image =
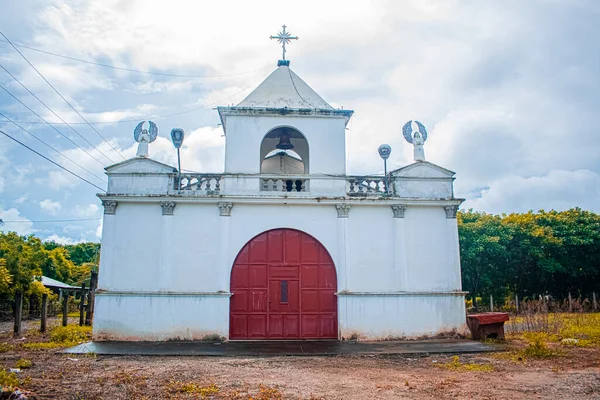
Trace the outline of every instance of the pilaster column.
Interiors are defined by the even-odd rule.
[[[408,270],[408,263],[406,239],[405,213],[407,206],[398,204],[391,206],[393,214],[393,245],[394,269],[396,272],[398,290],[402,291],[406,291],[409,289],[408,280],[409,271]]]
[[[173,251],[176,247],[175,243],[176,239],[173,236],[174,210],[176,206],[176,203],[171,201],[164,201],[160,203],[162,215],[161,219],[160,242],[161,249],[158,263],[157,280],[159,285],[159,290],[163,291],[176,290],[171,285],[173,273],[177,273],[171,268],[174,268],[173,255]]]
[[[219,209],[220,215],[220,216],[224,216],[228,217],[231,216],[232,206],[233,208],[233,203],[229,202],[218,202],[217,205]]]
[[[104,207],[104,211],[102,229],[102,243],[105,244],[101,247],[100,268],[103,272],[98,276],[98,288],[108,288],[112,287],[112,278],[111,272],[115,269],[106,267],[115,263],[113,251],[114,252],[116,237],[116,209],[118,205],[118,202],[113,200],[102,200],[102,206]]]
[[[348,226],[347,228],[350,208],[351,208],[350,204],[344,203],[340,203],[335,205],[337,213],[337,226],[338,262],[336,265],[338,276],[338,291],[348,290],[347,256],[347,242]]]
[[[231,212],[234,204],[230,202],[220,202],[216,204],[219,208],[219,215],[223,218],[219,218],[219,235],[220,233],[218,264],[219,271],[217,272],[219,277],[218,283],[219,287],[218,290],[224,290],[228,292],[230,291],[230,274],[232,265],[230,265],[229,256],[231,236]]]
[[[448,282],[450,286],[447,290],[461,290],[462,285],[461,280],[460,253],[458,231],[457,221],[456,217],[459,206],[457,205],[452,205],[448,206],[444,206],[446,217],[447,232],[446,234],[447,252],[449,256],[449,262],[452,269],[452,282]]]

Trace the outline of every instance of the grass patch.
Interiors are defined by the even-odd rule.
[[[8,372],[4,369],[0,369],[0,385],[3,389],[7,388],[11,388],[19,386],[19,381],[16,374],[12,372]]]
[[[46,342],[34,342],[30,343],[25,343],[21,344],[22,349],[33,350],[49,350],[67,347],[72,346],[72,344],[68,343]]]
[[[441,364],[437,364],[437,366],[453,371],[461,371],[465,372],[467,371],[486,372],[490,372],[494,371],[494,366],[490,364],[461,363],[459,357],[455,355],[449,363]]]
[[[10,351],[14,349],[14,345],[13,345],[6,343],[0,343],[0,353],[4,353]]]
[[[31,360],[21,358],[16,362],[15,366],[16,368],[23,369],[31,368],[33,364]]]
[[[66,326],[59,326],[52,329],[50,337],[51,341],[52,342],[72,344],[77,344],[82,343],[89,340],[91,336],[92,330],[91,326],[68,325]]]
[[[200,395],[202,397],[211,396],[219,394],[220,388],[216,384],[212,383],[206,386],[197,384],[192,382],[185,383],[180,381],[174,381],[169,385],[172,390],[178,392],[183,393]]]

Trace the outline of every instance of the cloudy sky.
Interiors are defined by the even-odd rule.
[[[412,148],[402,139],[401,127],[408,119],[419,119],[431,132],[425,147],[427,160],[457,172],[456,195],[467,199],[463,206],[493,213],[578,207],[600,212],[600,135],[594,119],[600,108],[600,0],[473,0],[307,1],[300,2],[152,0],[22,0],[3,3],[0,15],[0,30],[93,127],[89,126],[0,35],[0,112],[29,131],[30,135],[0,116],[0,129],[98,186],[105,187],[103,167],[135,155],[132,131],[138,120],[151,119],[158,123],[160,138],[149,147],[153,158],[174,164],[175,152],[167,137],[172,127],[183,127],[188,134],[183,149],[183,169],[220,172],[223,166],[224,138],[214,106],[237,104],[274,69],[281,50],[268,36],[277,33],[284,22],[300,40],[288,46],[292,69],[332,105],[356,110],[347,132],[348,172],[358,174],[381,173],[382,166],[376,150],[380,143],[389,143],[393,149],[390,161],[393,168],[410,163]],[[0,134],[0,217],[7,222],[1,229],[34,234],[66,243],[98,239],[102,209],[96,195],[100,190],[72,176]],[[58,153],[36,140],[34,135],[55,149]],[[35,115],[33,111],[52,124],[52,128]]]

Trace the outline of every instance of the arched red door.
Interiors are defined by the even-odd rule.
[[[332,259],[323,245],[310,235],[293,229],[275,229],[258,235],[248,242],[239,253],[233,265],[231,277],[230,326],[230,340],[284,339],[337,339],[337,299],[335,295],[337,288],[336,272]]]

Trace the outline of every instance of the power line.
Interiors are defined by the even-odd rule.
[[[227,97],[212,103],[191,109],[166,115],[156,116],[144,117],[144,119],[149,120],[157,120],[175,116],[184,114],[189,113],[214,106],[220,104],[225,101],[245,91],[254,85],[254,83],[243,88],[239,91]],[[125,119],[127,120],[105,121],[93,121],[89,123],[96,124],[115,124],[124,123],[139,122],[141,119]],[[50,122],[50,124],[55,125],[60,125],[67,124],[65,125],[76,124],[86,124],[82,122],[70,122],[68,123],[63,121],[62,123]],[[16,122],[31,124],[42,124],[38,121],[18,121]]]
[[[25,56],[4,34],[4,33],[0,31],[0,35],[2,35],[8,42],[21,56],[38,74],[65,102],[85,123],[93,130],[124,160],[126,159],[104,136],[84,118],[69,101],[48,81],[44,76]]]
[[[60,156],[66,159],[83,170],[87,172],[91,175],[102,181],[104,183],[108,183],[108,182],[82,166],[75,161],[60,152],[36,136],[8,117],[1,113],[0,112],[0,116],[1,116],[18,127],[22,130],[27,133],[40,142],[55,152]]]
[[[97,217],[95,218],[71,219],[59,220],[3,220],[4,223],[54,223],[73,222],[86,221],[99,220],[103,218],[101,217]]]
[[[101,151],[88,140],[74,128],[70,124],[65,122],[59,115],[28,88],[15,76],[9,71],[0,63],[0,67],[17,82],[22,87],[30,94],[41,103],[41,104],[58,118],[74,132],[103,156],[111,163],[114,163],[114,161]],[[23,123],[29,123],[24,121],[17,121]],[[96,160],[103,165],[100,161]]]
[[[21,145],[31,151],[48,161],[62,169],[72,175],[78,178],[92,186],[104,192],[104,189],[98,186],[84,178],[71,171],[38,152],[25,144],[4,132],[4,131],[0,130],[0,134],[1,133],[7,137]]]
[[[83,151],[95,160],[101,165],[104,166],[104,164],[90,153],[86,150],[81,147],[60,131],[54,126],[49,123],[42,117],[19,99],[13,94],[1,85],[0,84],[0,88],[2,89],[22,105],[39,118],[45,123],[49,125],[50,127],[61,135],[78,148]],[[5,119],[10,119],[3,115],[2,115]],[[16,124],[13,120],[12,122]]]
[[[19,44],[12,42],[13,45],[23,48],[53,56],[102,67],[109,68],[131,72],[152,75],[183,78],[216,78],[236,76],[256,72],[265,69],[267,65],[257,69],[235,73],[219,75],[193,75],[177,74],[154,72],[140,70],[132,68],[115,66],[77,58],[59,54],[40,49],[35,48],[21,44]],[[0,39],[0,41],[7,43],[12,43],[8,41]]]
[[[18,127],[22,130],[30,135],[43,144],[47,147],[54,151],[61,156],[88,173],[100,180],[104,183],[109,183],[102,178],[96,175],[73,160],[67,156],[63,154],[45,142],[41,139],[34,135],[32,133],[25,129],[17,123],[12,120],[8,117],[1,113],[0,112],[0,116],[1,116]]]

